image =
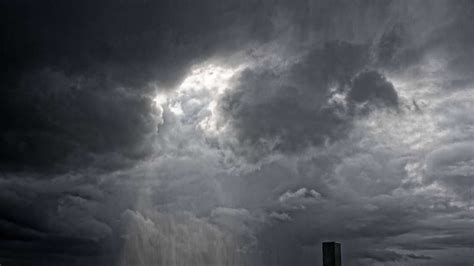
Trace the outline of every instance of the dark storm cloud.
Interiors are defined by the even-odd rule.
[[[264,13],[271,12],[264,2],[250,1],[244,4],[228,1],[85,1],[71,3],[52,1],[27,1],[2,1],[0,5],[2,38],[0,51],[1,65],[0,165],[2,173],[0,221],[2,248],[0,263],[12,265],[114,265],[120,243],[116,221],[127,208],[133,208],[134,196],[124,196],[134,189],[133,185],[121,185],[118,198],[104,192],[114,188],[99,188],[97,168],[109,171],[126,168],[148,155],[151,147],[149,141],[157,131],[158,114],[151,101],[156,89],[149,83],[156,82],[162,91],[177,85],[190,65],[214,54],[225,54],[228,50],[241,49],[248,41],[264,39],[272,34],[272,27]],[[79,172],[81,181],[75,181],[63,175],[50,175],[50,173]],[[24,171],[23,175],[10,174]]]
[[[384,263],[391,262],[396,262],[407,263],[407,260],[431,260],[432,258],[428,256],[413,254],[414,253],[405,254],[401,254],[394,251],[384,250],[374,250],[366,252],[359,254],[359,255],[362,261],[366,260],[367,258],[369,261],[376,262]]]
[[[288,69],[280,70],[262,68],[245,70],[239,78],[239,85],[222,98],[221,107],[235,129],[240,140],[244,143],[257,146],[267,143],[274,145],[273,149],[293,152],[313,145],[317,145],[340,138],[349,129],[352,115],[356,113],[359,104],[367,104],[366,109],[373,107],[398,107],[398,96],[392,84],[380,72],[364,70],[371,65],[369,58],[369,45],[354,44],[343,41],[326,42],[323,47],[314,49]],[[336,93],[346,95],[343,102],[330,102]]]
[[[124,84],[141,84],[151,79],[157,79],[163,82],[174,82],[183,72],[183,67],[191,61],[214,52],[221,47],[241,44],[238,38],[247,35],[260,38],[265,32],[271,33],[271,28],[265,27],[266,18],[259,16],[264,4],[257,1],[250,1],[242,4],[229,1],[207,1],[199,3],[192,1],[85,1],[73,3],[65,3],[53,1],[25,1],[3,2],[2,30],[4,38],[2,55],[9,64],[7,69],[10,75],[22,70],[47,66],[61,69],[68,73],[82,73],[107,75]],[[233,36],[231,41],[226,38]],[[245,27],[247,31],[240,30]]]
[[[122,241],[118,233],[121,225],[118,219],[123,211],[130,207],[135,195],[133,185],[124,186],[119,184],[114,180],[108,181],[98,174],[94,174],[90,176],[68,174],[46,179],[31,175],[17,176],[9,174],[1,180],[0,228],[1,248],[0,256],[2,263],[9,263],[15,265],[115,265]]]
[[[86,165],[97,160],[107,168],[120,167],[146,154],[146,150],[141,146],[150,134],[156,131],[151,99],[154,88],[149,86],[149,82],[156,82],[165,87],[177,83],[189,65],[201,58],[242,46],[246,40],[257,39],[272,32],[265,16],[259,16],[264,4],[254,0],[244,4],[224,1],[89,1],[70,3],[51,1],[2,1],[2,41],[1,116],[1,164],[12,169],[25,170],[65,170]],[[117,157],[109,163],[96,157]]]
[[[0,102],[0,263],[10,265],[313,265],[321,261],[320,242],[332,239],[343,243],[344,262],[351,265],[451,265],[472,263],[472,224],[470,180],[472,176],[472,107],[473,5],[471,1],[287,1],[271,0],[89,1],[70,2],[21,0],[0,2],[0,58],[2,62]],[[179,90],[181,82],[197,67],[209,65],[236,73],[222,95],[214,95],[215,90]],[[214,119],[225,126],[214,132],[202,130],[203,122]],[[158,108],[152,100],[158,91],[166,100]],[[180,103],[184,117],[176,113],[175,103]],[[241,63],[246,68],[242,71],[233,68]]]
[[[348,94],[348,99],[350,103],[354,103],[359,104],[366,102],[370,104],[377,105],[383,105],[391,107],[398,107],[398,95],[393,86],[390,82],[386,80],[384,76],[379,73],[375,71],[365,71],[358,74],[352,81],[350,90]]]
[[[25,75],[17,88],[4,88],[2,102],[2,149],[0,156],[3,166],[11,169],[26,170],[38,169],[49,170],[55,169],[62,171],[83,166],[94,161],[102,154],[121,157],[124,164],[129,160],[146,154],[146,149],[139,146],[147,136],[156,131],[157,125],[155,121],[151,100],[145,96],[121,87],[114,88],[112,82],[102,81],[88,77],[68,77],[63,72],[46,69],[37,73]],[[114,167],[113,159],[109,164],[105,163],[102,167]],[[117,162],[119,167],[122,162]],[[57,167],[57,163],[63,163]]]
[[[112,246],[104,246],[99,240],[105,238],[110,238],[111,228],[98,217],[94,213],[103,199],[103,194],[96,188],[73,178],[44,182],[31,179],[24,181],[12,177],[8,180],[2,180],[1,189],[2,193],[0,211],[2,215],[0,222],[0,227],[2,242],[1,262],[19,265],[47,262],[61,264],[69,261],[73,258],[78,262],[92,261],[105,256]]]
[[[367,252],[360,257],[365,258],[367,258],[376,261],[381,262],[398,261],[402,260],[403,256],[402,255],[398,253],[393,251],[379,250],[372,250],[374,251]]]

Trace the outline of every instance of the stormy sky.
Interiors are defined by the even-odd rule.
[[[322,265],[321,242],[330,240],[342,243],[343,265],[371,265],[473,265],[474,253],[474,2],[469,0],[329,0],[242,0],[86,0],[80,1],[36,0],[0,0],[0,261],[1,265],[182,266],[291,266]]]

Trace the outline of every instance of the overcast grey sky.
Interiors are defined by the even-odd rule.
[[[472,265],[474,261],[474,60],[474,1],[305,0],[299,1],[267,0],[102,0],[68,1],[0,0],[0,87],[0,265],[35,265],[147,266],[151,265],[250,266],[290,266],[321,265],[321,242],[330,240],[342,243],[343,265]]]

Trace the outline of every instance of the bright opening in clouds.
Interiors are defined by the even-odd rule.
[[[233,78],[243,70],[244,66],[237,66],[232,68],[215,65],[211,63],[205,63],[191,67],[191,71],[184,78],[181,84],[171,92],[167,93],[158,92],[153,100],[161,114],[165,109],[173,114],[178,119],[185,123],[197,123],[196,126],[209,135],[216,135],[222,130],[225,125],[220,120],[217,108],[218,102],[226,90],[230,89],[233,85]]]

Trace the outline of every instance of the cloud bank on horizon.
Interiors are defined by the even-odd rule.
[[[0,263],[7,265],[316,265],[321,262],[321,241],[334,240],[343,243],[343,263],[350,265],[471,265],[474,261],[474,209],[472,200],[474,180],[474,87],[474,4],[470,1],[344,1],[217,0],[141,1],[82,1],[75,3],[21,0],[0,2],[2,41],[0,57],[2,62],[0,108]]]

